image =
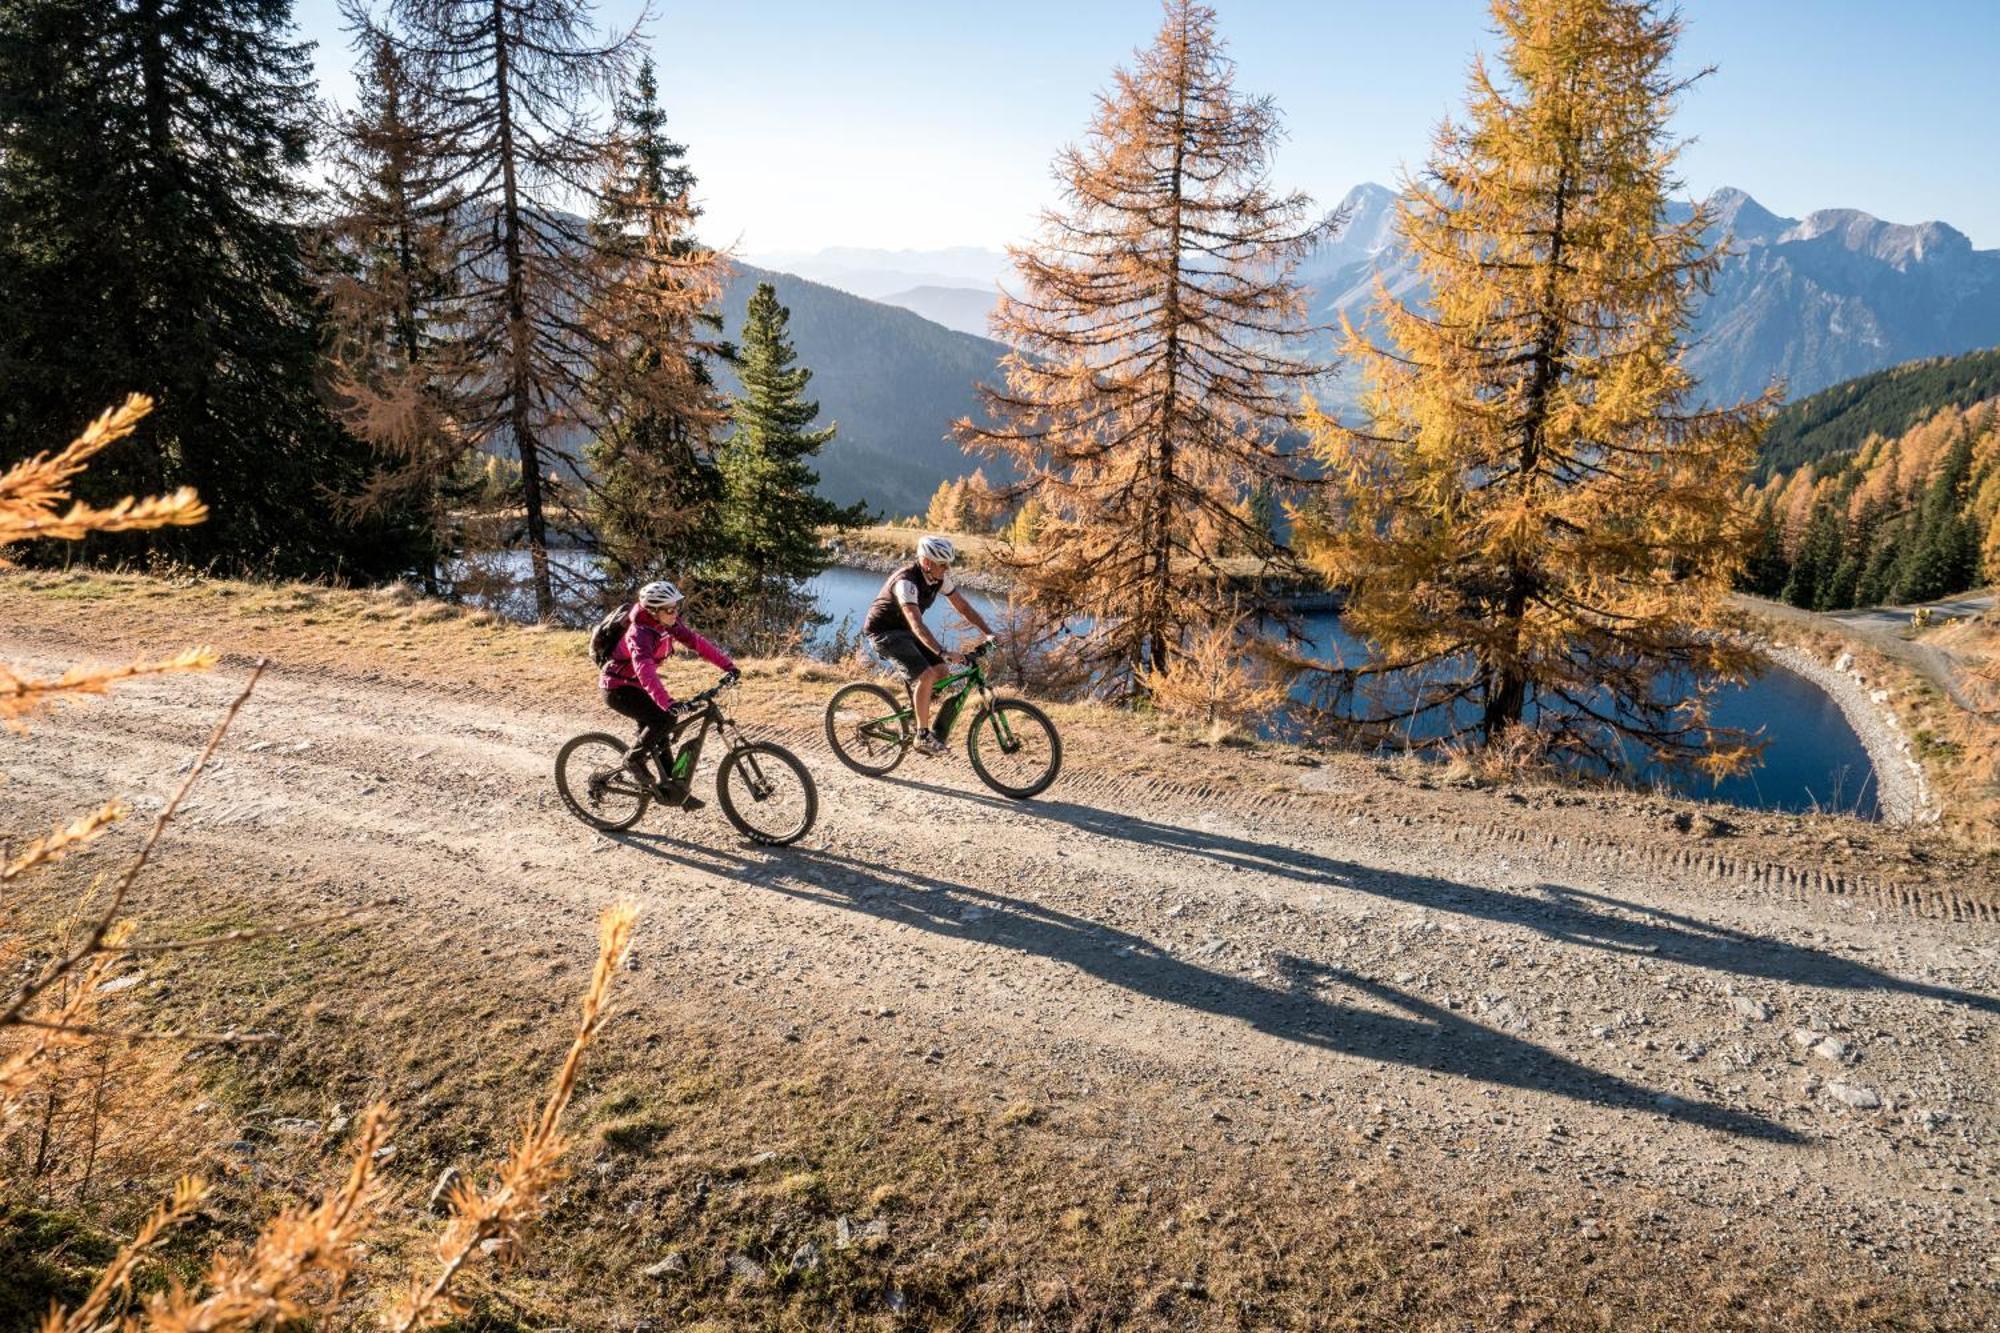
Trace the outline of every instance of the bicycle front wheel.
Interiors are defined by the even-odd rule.
[[[977,713],[967,734],[968,755],[976,773],[991,789],[1014,800],[1026,799],[1044,792],[1059,775],[1062,756],[1061,739],[1052,721],[1041,710],[1022,700],[1000,699]]]
[[[870,682],[856,682],[840,688],[829,702],[825,717],[825,737],[834,755],[845,767],[868,776],[883,776],[897,767],[908,753],[913,723],[904,705],[885,688]]]
[[[628,829],[642,817],[652,800],[651,793],[623,766],[628,747],[614,736],[600,733],[587,733],[568,740],[557,753],[554,776],[558,790],[571,812],[594,827],[611,832]]]
[[[808,770],[790,751],[771,743],[757,742],[738,746],[725,756],[717,772],[718,797],[725,816],[744,836],[764,845],[783,846],[796,841],[810,831],[817,817],[817,790]]]

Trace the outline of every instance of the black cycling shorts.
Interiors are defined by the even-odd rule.
[[[876,652],[899,669],[907,680],[913,681],[929,668],[944,663],[944,658],[927,647],[910,630],[904,629],[869,635],[870,642]]]

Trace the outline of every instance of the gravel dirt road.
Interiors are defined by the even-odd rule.
[[[774,735],[804,756],[822,789],[819,828],[794,849],[747,847],[716,813],[653,813],[628,837],[599,836],[564,812],[549,776],[559,742],[606,719],[578,704],[535,711],[418,686],[276,671],[266,678],[161,853],[163,876],[241,883],[246,912],[279,916],[343,900],[478,924],[497,966],[520,965],[617,895],[634,895],[645,909],[632,1004],[706,1013],[722,1031],[833,1033],[979,1089],[1038,1087],[1068,1097],[1115,1097],[1124,1085],[1169,1088],[1185,1122],[1155,1131],[1337,1142],[1438,1180],[1502,1174],[1713,1206],[1758,1233],[1836,1234],[1892,1267],[1899,1252],[1948,1254],[1967,1282],[2000,1283],[2000,925],[1818,891],[1809,872],[1684,873],[1655,846],[1580,843],[1586,811],[1521,811],[1522,837],[1505,840],[1343,799],[1336,768],[1298,768],[1296,793],[1207,797],[1161,782],[1088,773],[1020,806],[988,795],[958,751],[871,781],[840,769],[809,732]],[[81,793],[125,791],[143,813],[158,805],[244,674],[234,667],[205,677],[138,682],[9,744],[0,827],[23,833],[75,811]],[[53,672],[68,663],[51,645],[0,631],[0,658]]]

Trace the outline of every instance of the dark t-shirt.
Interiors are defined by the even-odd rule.
[[[905,604],[916,604],[920,613],[927,612],[940,594],[949,594],[956,590],[948,574],[934,584],[926,579],[918,562],[912,562],[892,572],[868,609],[862,625],[863,633],[875,635],[908,629],[908,622],[901,608]]]

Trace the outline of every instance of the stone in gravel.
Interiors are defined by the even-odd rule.
[[[315,1120],[292,1117],[283,1117],[272,1120],[270,1127],[273,1131],[295,1137],[307,1138],[317,1134],[320,1129],[320,1123]]]
[[[764,1281],[767,1276],[766,1270],[754,1260],[746,1255],[738,1253],[728,1256],[727,1265],[731,1272],[749,1282],[756,1283]]]
[[[1826,1092],[1836,1100],[1854,1109],[1877,1109],[1882,1105],[1878,1093],[1869,1087],[1835,1082],[1826,1085]]]
[[[1845,1042],[1837,1038],[1829,1036],[1812,1046],[1813,1053],[1832,1062],[1845,1062],[1852,1053],[1852,1048]]]
[[[657,1262],[648,1266],[641,1270],[642,1276],[657,1280],[685,1271],[687,1262],[678,1251],[671,1251]]]
[[[116,993],[130,988],[139,984],[143,978],[143,973],[130,973],[104,982],[96,988],[99,994],[107,994]]]
[[[1823,1033],[1805,1028],[1799,1028],[1792,1031],[1790,1038],[1794,1045],[1803,1049],[1808,1049],[1817,1045],[1825,1037]]]
[[[1773,1011],[1769,1005],[1760,1000],[1745,996],[1734,996],[1731,1000],[1732,1008],[1745,1019],[1756,1022],[1767,1022],[1773,1017]]]
[[[849,1217],[843,1214],[837,1217],[835,1223],[836,1244],[844,1249],[852,1243],[854,1236],[852,1225]]]
[[[818,1246],[810,1241],[806,1241],[795,1250],[790,1263],[791,1270],[797,1272],[809,1272],[817,1269],[820,1263],[820,1251]]]
[[[1591,1241],[1603,1240],[1605,1234],[1598,1219],[1592,1218],[1584,1218],[1579,1225],[1579,1234],[1583,1239]]]
[[[440,1175],[428,1197],[426,1206],[430,1212],[440,1214],[448,1211],[448,1202],[451,1191],[460,1174],[457,1166],[447,1166]]]

